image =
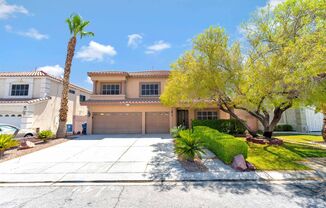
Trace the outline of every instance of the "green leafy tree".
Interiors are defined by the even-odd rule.
[[[302,105],[302,98],[307,88],[312,87],[311,82],[315,82],[314,78],[325,70],[325,13],[325,6],[322,0],[311,1],[307,0],[289,0],[272,10],[270,8],[260,9],[244,27],[245,35],[247,41],[246,56],[242,55],[238,41],[229,46],[229,40],[223,29],[216,27],[211,27],[194,39],[192,50],[188,51],[172,65],[172,72],[164,92],[161,98],[162,102],[171,106],[181,105],[190,106],[202,106],[215,103],[219,109],[230,114],[234,118],[242,122],[251,134],[255,136],[256,132],[240,119],[235,110],[245,111],[257,119],[264,128],[264,135],[270,138],[274,129],[281,118],[283,112],[292,107]]]
[[[324,114],[323,124],[322,131],[322,135],[325,142],[326,142],[326,73],[321,73],[316,79],[315,77],[315,82],[310,83],[316,86],[307,89],[309,90],[306,94],[307,96],[303,98],[306,104],[307,105],[316,107],[316,111]]]
[[[91,22],[83,20],[82,17],[76,14],[72,14],[66,21],[69,27],[70,32],[71,36],[68,44],[67,53],[64,71],[63,86],[62,94],[61,99],[61,103],[59,119],[59,126],[57,131],[56,134],[58,138],[64,137],[66,134],[66,127],[68,107],[68,100],[69,82],[71,70],[72,61],[74,56],[75,48],[78,35],[81,39],[82,38],[86,36],[94,36],[94,33],[85,31],[85,29],[89,24]]]

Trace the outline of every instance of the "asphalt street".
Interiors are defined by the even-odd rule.
[[[262,207],[266,208],[271,207],[318,207],[322,208],[326,207],[326,182],[316,181],[276,182],[243,182],[192,182],[164,183],[160,182],[154,183],[95,183],[89,184],[85,183],[47,184],[35,184],[31,183],[23,184],[0,184],[0,207],[7,208],[16,207],[45,208],[74,207],[139,207],[143,208],[152,207],[158,208],[163,207],[228,207],[232,208],[243,207],[257,208]]]

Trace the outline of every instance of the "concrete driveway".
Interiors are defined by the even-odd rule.
[[[38,151],[6,162],[0,163],[0,181],[37,181],[43,179],[40,181],[75,180],[86,180],[91,177],[94,180],[105,180],[109,177],[110,179],[139,180],[144,179],[146,174],[164,163],[172,163],[178,165],[175,158],[171,136],[163,134],[161,135],[102,135],[82,136],[70,141]]]

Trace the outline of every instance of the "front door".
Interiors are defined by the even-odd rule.
[[[177,126],[183,125],[184,126],[187,128],[189,128],[188,110],[177,110]]]

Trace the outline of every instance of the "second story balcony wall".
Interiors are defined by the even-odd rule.
[[[90,99],[93,100],[121,100],[126,99],[126,98],[125,94],[113,95],[98,95],[94,94],[90,96]]]

